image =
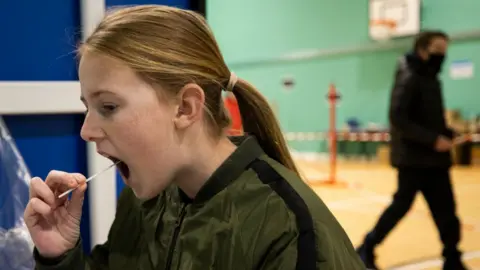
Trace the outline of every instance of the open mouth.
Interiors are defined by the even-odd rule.
[[[115,163],[119,162],[116,166],[119,171],[124,178],[127,179],[129,178],[130,174],[130,170],[128,166],[122,161],[114,157],[109,156],[108,158],[113,162]]]

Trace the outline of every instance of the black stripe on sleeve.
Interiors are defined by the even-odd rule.
[[[286,180],[271,166],[264,160],[257,159],[250,166],[257,174],[259,178],[264,184],[268,184],[284,201],[288,207],[295,215],[297,224],[299,231],[296,268],[298,270],[316,270],[316,246],[313,219],[306,204],[300,196]]]

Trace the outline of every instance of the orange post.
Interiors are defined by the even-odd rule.
[[[329,88],[329,92],[328,96],[330,111],[329,113],[330,117],[329,122],[329,130],[330,152],[330,179],[327,180],[328,183],[332,184],[336,182],[336,172],[337,150],[337,146],[336,115],[336,107],[337,99],[340,98],[337,92],[335,87],[332,83]]]
[[[336,118],[336,106],[340,96],[336,89],[335,84],[330,84],[329,89],[327,96],[329,103],[329,129],[328,133],[329,151],[330,156],[329,161],[329,175],[327,179],[323,181],[315,181],[312,185],[328,185],[345,186],[345,183],[339,182],[337,178],[337,141]]]

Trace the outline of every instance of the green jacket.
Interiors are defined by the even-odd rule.
[[[76,247],[60,258],[49,260],[42,259],[35,249],[34,253],[38,270],[70,270],[99,269],[128,270],[132,269],[153,270],[251,270],[315,270],[350,270],[365,269],[343,229],[326,206],[311,188],[295,174],[267,156],[253,137],[240,138],[237,149],[211,177],[192,202],[175,187],[171,187],[156,198],[141,203],[129,188],[125,189],[119,199],[116,216],[109,233],[107,242],[94,248],[90,256],[83,254],[80,240]]]

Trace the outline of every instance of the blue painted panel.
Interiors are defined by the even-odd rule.
[[[30,169],[32,176],[38,176],[44,179],[47,175],[49,171],[53,169],[73,172],[80,169],[84,171],[86,162],[85,157],[86,151],[86,147],[84,142],[79,135],[84,116],[81,114],[73,115],[26,115],[4,116],[5,121],[17,143],[18,147]]]
[[[122,191],[125,186],[125,183],[124,183],[120,174],[118,170],[116,170],[116,190],[117,198],[119,197]]]
[[[79,1],[73,0],[60,0],[40,1],[34,0],[18,1],[13,0],[9,1],[0,1],[0,31],[1,35],[0,50],[0,80],[77,80],[75,55],[72,54],[78,41],[80,21],[79,8]]]
[[[5,122],[11,133],[32,175],[45,179],[51,169],[71,172],[78,172],[83,174],[87,174],[86,153],[86,145],[79,135],[80,130],[84,117],[81,113],[73,115],[30,115],[4,116]],[[84,203],[84,210],[81,222],[81,234],[84,245],[84,249],[88,252],[90,248],[90,234],[89,230],[90,222],[88,207],[89,207],[88,193]]]

